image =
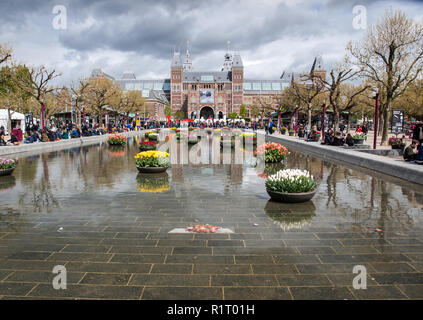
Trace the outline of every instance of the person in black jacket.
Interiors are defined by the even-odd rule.
[[[419,122],[416,127],[415,127],[413,131],[413,135],[412,140],[416,140],[419,141],[420,145],[423,141],[423,126],[421,122]]]

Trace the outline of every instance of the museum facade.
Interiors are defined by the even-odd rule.
[[[242,59],[239,53],[232,54],[228,50],[224,56],[223,64],[220,71],[196,71],[193,65],[188,45],[185,57],[175,50],[170,65],[170,77],[162,80],[138,80],[133,72],[125,72],[119,80],[107,75],[107,77],[119,82],[124,91],[133,90],[139,90],[146,99],[150,115],[164,121],[164,109],[168,104],[173,112],[182,111],[186,118],[197,119],[225,119],[231,113],[239,114],[241,105],[246,106],[248,117],[253,117],[251,110],[254,105],[259,106],[264,104],[269,105],[276,104],[276,96],[280,95],[285,88],[289,87],[298,75],[290,72],[283,72],[279,79],[269,80],[257,80],[244,78],[244,67]],[[316,58],[312,68],[321,70],[321,60]],[[97,69],[91,76],[96,76],[102,70]]]

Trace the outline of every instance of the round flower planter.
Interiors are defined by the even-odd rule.
[[[364,139],[352,139],[354,140],[354,144],[361,145],[364,143]]]
[[[14,170],[17,167],[12,167],[14,168],[4,169],[0,169],[0,176],[6,176],[11,175],[11,174]]]
[[[165,172],[168,168],[168,166],[164,167],[137,167],[138,171],[141,173],[158,173]]]
[[[272,200],[280,202],[294,203],[298,203],[305,202],[311,200],[314,196],[316,194],[317,188],[314,190],[310,192],[302,193],[285,193],[273,191],[266,188],[267,193],[268,193]]]
[[[294,136],[294,132],[289,132],[289,136]]]

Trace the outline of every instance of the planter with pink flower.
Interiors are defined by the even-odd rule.
[[[13,172],[16,167],[17,163],[17,160],[15,159],[10,159],[0,158],[0,176],[5,176],[9,175]]]
[[[289,152],[287,148],[277,143],[271,143],[266,143],[259,146],[255,152],[255,155],[264,157],[265,162],[268,163],[275,163],[280,162],[288,158]]]

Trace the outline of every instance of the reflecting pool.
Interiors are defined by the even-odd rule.
[[[189,287],[197,299],[221,298],[222,288],[228,287],[228,298],[244,298],[233,287],[304,287],[291,279],[303,275],[325,277],[322,287],[346,287],[335,297],[351,299],[363,298],[351,289],[350,282],[338,279],[335,274],[344,274],[348,279],[353,277],[351,263],[367,265],[373,276],[375,286],[385,283],[375,275],[389,271],[381,265],[391,263],[421,276],[423,255],[423,189],[418,186],[311,157],[292,150],[287,163],[266,165],[263,172],[251,164],[173,165],[163,174],[139,175],[133,160],[142,137],[129,138],[128,147],[118,149],[102,144],[40,154],[19,159],[19,163],[12,176],[0,178],[0,280],[13,278],[12,271],[38,269],[51,272],[51,266],[60,262],[66,265],[69,272],[82,272],[72,293],[61,293],[63,297],[109,297],[106,289],[95,294],[83,291],[84,284],[119,285],[141,289],[133,294],[123,290],[122,298],[186,298],[177,290],[165,292],[162,287]],[[285,204],[270,201],[264,186],[265,177],[284,167],[307,169],[318,179],[318,192],[311,202],[299,204]],[[213,224],[233,230],[234,234],[169,234],[169,230],[190,226],[196,223]],[[47,285],[34,275],[27,281],[35,285],[11,296],[48,297],[56,293]],[[274,298],[301,298],[303,293],[298,289]],[[110,273],[110,278],[94,280],[86,278],[89,273]],[[111,283],[115,273],[132,275],[118,283]],[[162,278],[133,275],[163,274]],[[404,287],[399,297],[410,297]],[[175,283],[165,277],[172,273]],[[291,280],[279,278],[288,273]],[[209,288],[202,291],[191,289],[196,287]],[[201,275],[188,280],[187,275]]]

